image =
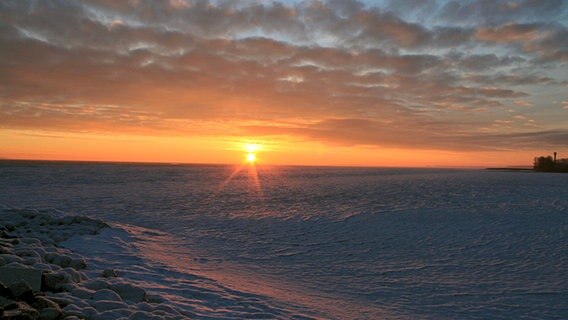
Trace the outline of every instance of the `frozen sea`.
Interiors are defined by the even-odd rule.
[[[483,170],[286,167],[247,167],[191,165],[97,164],[0,161],[0,206],[11,208],[29,208],[95,217],[112,223],[113,227],[97,235],[80,236],[65,242],[65,246],[87,257],[92,264],[124,270],[124,277],[166,297],[173,307],[185,310],[192,318],[205,319],[568,319],[568,174],[487,171]]]

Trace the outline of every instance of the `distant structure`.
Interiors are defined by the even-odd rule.
[[[568,172],[568,158],[562,159],[557,159],[557,152],[553,152],[554,157],[550,156],[545,156],[535,157],[533,167],[535,171],[548,172]]]

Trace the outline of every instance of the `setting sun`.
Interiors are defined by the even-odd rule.
[[[248,153],[246,157],[246,160],[248,163],[252,163],[256,162],[257,157],[256,156],[254,153]]]

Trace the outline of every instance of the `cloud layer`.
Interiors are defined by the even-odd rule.
[[[141,1],[6,0],[0,5],[0,128],[104,132],[127,132],[158,135],[289,136],[342,145],[365,145],[452,150],[475,150],[530,149],[568,146],[568,112],[564,104],[568,97],[568,3],[562,0],[479,1],[385,1],[377,6],[352,0],[274,2],[264,1]]]

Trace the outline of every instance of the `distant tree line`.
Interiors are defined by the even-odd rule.
[[[549,172],[568,172],[568,158],[560,159],[556,159],[556,152],[555,157],[549,156],[545,156],[535,157],[533,166],[536,171]]]

